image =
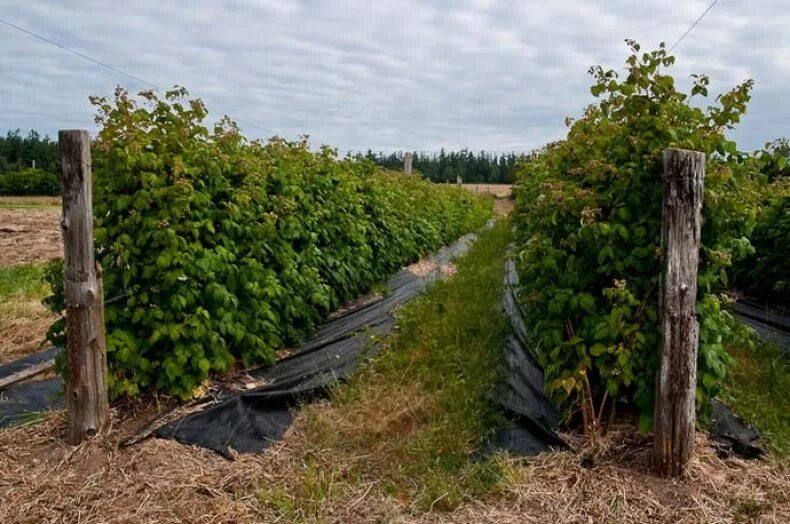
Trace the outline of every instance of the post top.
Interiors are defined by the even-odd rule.
[[[705,153],[699,151],[687,149],[677,148],[667,148],[663,150],[665,155],[670,154],[694,155],[700,155],[705,156]]]
[[[66,136],[80,135],[84,135],[89,136],[89,131],[84,129],[62,129],[58,131],[59,137]]]

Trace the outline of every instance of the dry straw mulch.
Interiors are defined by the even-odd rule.
[[[706,435],[698,435],[694,458],[685,477],[677,480],[659,478],[651,472],[651,440],[629,431],[620,431],[606,438],[606,449],[591,460],[569,452],[544,455],[528,461],[507,459],[506,471],[509,478],[501,492],[487,500],[470,503],[450,515],[433,515],[425,517],[424,522],[481,523],[542,523],[551,522],[574,523],[620,522],[625,523],[725,523],[746,522],[783,523],[790,522],[790,469],[776,462],[745,461],[735,458],[721,458],[711,449]]]
[[[117,430],[76,447],[67,446],[61,439],[64,418],[58,415],[37,426],[0,432],[0,523],[73,522],[91,523],[124,522],[253,522],[247,498],[236,495],[255,482],[264,457],[247,455],[234,462],[227,461],[214,453],[181,445],[173,441],[151,439],[139,445],[119,450],[117,446],[119,434]]]
[[[615,433],[585,468],[578,454],[568,452],[549,454],[524,461],[503,457],[505,477],[497,491],[480,500],[468,501],[451,513],[410,514],[408,502],[383,493],[375,479],[346,478],[344,463],[338,463],[334,471],[313,471],[313,484],[321,486],[322,499],[304,500],[317,494],[315,489],[295,493],[289,483],[294,475],[304,476],[306,468],[323,454],[334,455],[333,450],[318,448],[306,440],[305,418],[302,414],[284,440],[260,455],[241,455],[231,462],[212,452],[154,438],[120,450],[116,443],[140,421],[120,423],[114,415],[115,428],[108,434],[74,448],[67,445],[60,439],[65,419],[57,413],[38,426],[0,432],[0,522],[7,524],[27,522],[73,522],[94,523],[125,522],[286,522],[306,520],[324,522],[486,522],[509,523],[540,522],[595,523],[599,522],[668,523],[790,522],[790,475],[787,468],[775,462],[747,462],[736,459],[720,459],[710,450],[704,436],[699,437],[696,457],[686,478],[679,480],[659,479],[649,472],[650,441],[630,432]],[[284,504],[274,507],[267,503],[279,492],[283,499],[297,500],[300,509],[289,517],[283,511]],[[310,409],[332,409],[319,406]]]
[[[45,346],[45,336],[48,329],[55,319],[56,315],[46,310],[38,298],[19,296],[8,302],[0,302],[0,363],[13,360],[41,349]]]
[[[59,207],[45,208],[0,209],[0,267],[20,264],[44,262],[56,257],[62,256],[62,238],[59,226],[60,214]]]

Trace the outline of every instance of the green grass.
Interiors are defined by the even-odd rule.
[[[61,205],[60,197],[44,196],[14,196],[0,195],[0,209],[37,209],[56,208]]]
[[[498,413],[492,401],[495,385],[500,382],[496,365],[507,334],[507,320],[499,308],[504,272],[504,256],[509,238],[507,221],[503,221],[491,231],[484,233],[467,256],[458,261],[457,275],[433,288],[425,297],[406,308],[399,320],[401,331],[392,349],[376,364],[380,375],[398,385],[406,375],[420,386],[420,393],[430,397],[435,410],[428,412],[420,432],[403,445],[403,458],[394,482],[411,482],[418,479],[418,487],[414,492],[416,506],[424,510],[440,502],[440,507],[448,509],[456,506],[465,498],[490,488],[497,476],[490,471],[493,464],[469,461],[469,454],[499,422]]]
[[[500,459],[475,460],[471,454],[501,421],[494,402],[494,390],[499,380],[497,363],[509,326],[500,308],[505,253],[509,238],[509,224],[503,219],[493,229],[483,232],[468,254],[457,261],[457,274],[433,286],[425,295],[403,308],[399,314],[399,333],[386,341],[382,353],[348,382],[337,386],[331,396],[331,403],[305,406],[299,427],[300,469],[283,474],[283,482],[267,483],[258,493],[259,502],[287,520],[322,520],[331,507],[348,503],[343,497],[356,497],[361,487],[373,485],[377,495],[407,504],[414,512],[447,510],[498,487],[504,476]]]
[[[52,315],[41,305],[41,300],[50,293],[49,286],[42,281],[45,264],[29,264],[9,267],[0,267],[0,361],[10,360],[39,349],[47,328],[53,322]]]
[[[47,291],[47,286],[42,280],[43,271],[44,265],[25,264],[16,266],[6,267],[0,267],[0,302],[4,302],[13,296],[42,297]]]
[[[25,427],[39,423],[46,419],[50,412],[46,411],[42,411],[38,412],[30,412],[21,414],[13,419],[11,423],[6,425],[4,429],[16,429]],[[1,421],[5,423],[7,419]]]
[[[763,441],[767,441],[770,449],[783,460],[790,459],[790,358],[782,353],[780,349],[770,343],[755,342],[750,344],[739,344],[729,349],[734,359],[723,396],[724,400],[742,417],[760,430]]]

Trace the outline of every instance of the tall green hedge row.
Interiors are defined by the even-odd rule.
[[[750,240],[755,251],[750,256],[738,264],[737,284],[739,288],[751,297],[766,301],[776,306],[790,308],[790,179],[772,184],[772,195],[759,216]]]
[[[97,257],[104,269],[108,355],[111,395],[134,395],[149,387],[187,397],[213,372],[227,370],[239,359],[245,364],[273,362],[275,349],[297,342],[314,329],[328,311],[383,280],[396,269],[482,225],[490,213],[490,205],[457,187],[434,185],[418,177],[386,172],[365,161],[339,159],[329,147],[313,153],[305,141],[248,142],[227,119],[210,130],[203,125],[207,112],[200,100],[187,100],[185,90],[173,90],[161,99],[150,93],[142,93],[142,102],[119,89],[113,99],[95,98],[102,128],[93,147],[95,234]],[[63,332],[61,322],[51,330],[53,339]],[[52,298],[53,307],[58,310],[62,301]],[[54,283],[60,282],[58,271],[53,269]]]
[[[28,168],[17,171],[0,172],[0,196],[4,195],[15,196],[46,195],[60,195],[60,183],[59,176],[54,173],[33,168]]]
[[[668,71],[675,59],[663,49],[641,54],[637,43],[630,42],[632,54],[627,60],[625,74],[597,67],[590,70],[595,80],[591,90],[599,102],[588,107],[581,118],[572,122],[566,139],[548,146],[523,166],[517,189],[516,220],[525,309],[540,362],[544,367],[550,392],[572,413],[581,410],[589,418],[607,413],[613,402],[637,407],[643,429],[651,426],[658,355],[658,293],[662,268],[661,229],[663,150],[672,146],[705,152],[708,158],[704,197],[702,242],[697,310],[701,322],[697,393],[700,407],[721,385],[729,361],[724,346],[733,333],[730,315],[724,310],[719,292],[727,285],[731,262],[751,251],[748,239],[762,197],[758,161],[740,152],[724,133],[736,125],[746,108],[752,84],[750,80],[719,97],[705,109],[709,78],[696,75],[689,95],[679,91]]]

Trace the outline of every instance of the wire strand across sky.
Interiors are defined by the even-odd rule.
[[[720,0],[714,0],[701,14],[691,25],[670,47],[667,51],[671,52],[687,37],[702,20],[712,9],[718,2]]]
[[[4,19],[0,18],[1,23],[15,30],[37,39],[45,43],[90,62],[96,65],[140,83],[157,91],[164,92],[165,89],[151,82],[112,65],[94,58],[71,47],[64,45],[32,31]],[[278,133],[272,129],[228,115],[234,120],[241,124],[277,135]],[[219,113],[228,113],[218,108]]]

